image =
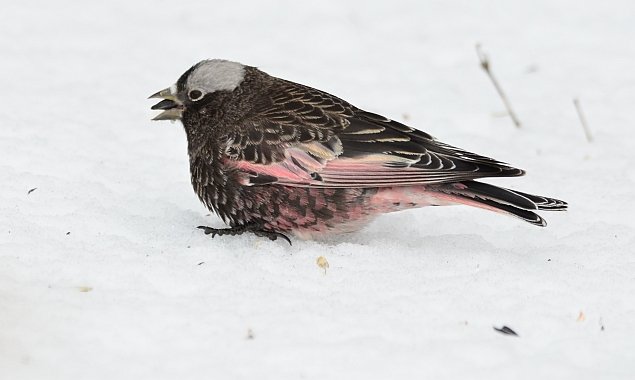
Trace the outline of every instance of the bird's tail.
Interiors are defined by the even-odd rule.
[[[456,202],[503,213],[510,214],[538,226],[546,226],[546,221],[532,210],[557,211],[563,211],[567,209],[567,203],[563,201],[556,199],[524,193],[475,181],[463,181],[455,183],[439,185],[434,190],[449,196]]]

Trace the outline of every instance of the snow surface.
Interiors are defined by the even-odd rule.
[[[635,94],[635,1],[465,1],[356,2],[118,1],[101,2],[41,1],[3,2],[0,17],[0,82],[2,86],[0,149],[0,379],[327,379],[446,378],[469,379],[522,378],[635,379],[635,224],[633,217]],[[465,207],[429,208],[382,216],[361,232],[320,242],[272,242],[252,236],[209,239],[194,226],[223,224],[203,208],[190,188],[184,131],[179,124],[151,122],[149,95],[173,83],[191,65],[204,58],[226,58],[257,66],[272,74],[324,89],[365,108],[426,130],[446,142],[506,161],[528,170],[527,177],[491,182],[570,201],[568,213],[544,213],[551,226],[543,230],[508,217]],[[479,41],[491,58],[493,69],[524,125],[515,129],[486,75],[479,66],[474,46]],[[578,96],[596,141],[587,143],[571,100]],[[492,329],[506,324],[521,336],[506,336]],[[331,265],[325,272],[315,263],[323,255]]]

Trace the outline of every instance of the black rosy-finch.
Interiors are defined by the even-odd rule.
[[[229,228],[200,227],[207,235],[235,235],[248,232],[274,240],[279,237],[289,240],[287,234],[307,239],[329,234],[355,231],[379,214],[418,207],[463,204],[511,215],[537,226],[545,226],[546,222],[535,211],[566,210],[567,204],[560,200],[529,194],[476,181],[480,178],[521,176],[525,172],[507,164],[445,144],[426,133],[382,116],[362,110],[339,98],[323,91],[268,75],[257,68],[225,60],[213,59],[199,62],[184,73],[175,84],[150,96],[163,99],[151,109],[163,111],[153,120],[181,120],[186,131],[192,184],[197,195],[207,208],[219,215]]]

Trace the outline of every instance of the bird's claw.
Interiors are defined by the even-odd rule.
[[[281,233],[273,231],[259,230],[255,230],[257,231],[253,231],[257,237],[258,236],[265,237],[272,241],[276,241],[279,237],[285,240],[290,244],[288,245],[292,245],[292,243],[290,239],[285,235]]]

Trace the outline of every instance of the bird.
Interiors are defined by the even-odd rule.
[[[197,227],[211,237],[249,233],[272,240],[282,238],[291,244],[290,236],[301,239],[318,239],[324,236],[357,231],[380,214],[427,206],[468,205],[510,215],[537,226],[546,226],[546,221],[535,212],[567,210],[568,204],[561,200],[517,191],[477,181],[484,177],[520,177],[526,172],[508,164],[446,144],[427,133],[383,116],[359,108],[340,98],[315,88],[272,76],[255,67],[228,60],[210,59],[199,62],[182,74],[175,84],[151,95],[150,99],[162,99],[150,109],[163,111],[152,120],[181,120],[185,130],[192,186],[200,201],[223,220],[227,228]]]

